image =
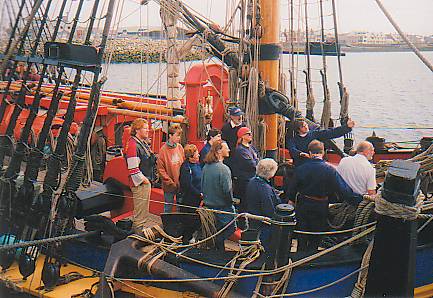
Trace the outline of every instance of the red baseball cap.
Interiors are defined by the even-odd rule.
[[[242,127],[238,130],[237,135],[237,137],[240,138],[244,136],[244,135],[250,133],[251,135],[251,130],[247,127]]]

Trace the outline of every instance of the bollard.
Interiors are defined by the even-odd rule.
[[[271,241],[270,250],[267,257],[266,268],[268,269],[272,269],[276,267],[280,267],[288,264],[293,232],[295,224],[296,224],[294,207],[289,204],[278,204],[273,219],[281,224],[276,223],[272,223],[271,230]]]
[[[376,208],[378,215],[373,249],[371,255],[366,287],[365,297],[413,297],[414,293],[415,262],[417,237],[416,226],[417,224],[415,219],[409,220],[405,220],[399,216],[388,214],[385,212],[378,210],[378,202],[376,202]],[[400,160],[394,160],[391,165],[386,176],[382,193],[382,198],[389,203],[399,204],[410,207],[415,206],[420,186],[420,179],[418,176],[419,165],[413,162]]]

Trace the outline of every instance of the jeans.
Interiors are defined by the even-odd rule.
[[[175,212],[177,211],[177,207],[173,205],[174,203],[174,198],[176,194],[175,192],[164,192],[164,202],[165,200],[164,209],[164,213],[171,213],[174,206],[174,210]]]

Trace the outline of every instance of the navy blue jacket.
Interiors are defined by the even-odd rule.
[[[271,218],[274,216],[276,206],[281,203],[279,198],[276,193],[274,188],[270,184],[269,182],[262,178],[256,176],[250,180],[247,186],[245,195],[247,203],[247,212],[253,214],[257,215],[264,216]],[[252,220],[250,222],[250,228],[260,231],[260,239],[266,251],[268,251],[270,247],[271,235],[271,230],[269,226],[260,221]]]
[[[324,130],[310,130],[306,136],[302,137],[296,134],[294,137],[288,137],[286,140],[286,147],[290,152],[290,154],[293,159],[295,166],[299,166],[308,159],[300,157],[301,152],[308,153],[308,146],[312,140],[316,139],[322,141],[340,137],[350,132],[352,129],[347,126],[348,125],[344,125],[336,128],[332,128]]]
[[[235,149],[238,138],[237,137],[237,133],[240,128],[246,126],[245,123],[242,123],[238,126],[232,127],[230,121],[227,121],[223,126],[221,130],[221,138],[225,141],[226,141],[231,151],[230,153],[230,157],[232,157]]]
[[[289,191],[289,199],[294,201],[296,194],[299,193],[303,195],[317,197],[322,197],[329,196],[336,193],[344,200],[353,205],[358,205],[362,200],[362,196],[352,191],[352,190],[338,173],[335,168],[320,159],[309,159],[300,166],[295,168],[295,173]]]
[[[179,177],[180,185],[180,189],[182,200],[182,204],[192,206],[198,206],[200,202],[201,198],[202,188],[201,190],[201,185],[202,169],[199,163],[191,163],[187,160],[185,160],[181,167],[180,172],[180,179]]]
[[[200,155],[199,159],[201,167],[203,168],[204,164],[204,160],[206,156],[209,152],[211,148],[211,146],[209,142],[206,142],[205,146],[203,147],[199,153]]]
[[[280,200],[275,191],[268,181],[260,177],[254,176],[248,183],[246,190],[247,212],[253,214],[267,217],[272,218],[275,212],[276,205],[281,204]]]
[[[240,143],[236,148],[232,161],[232,168],[233,176],[238,178],[241,181],[247,181],[256,175],[256,167],[258,162],[258,158],[256,150],[253,146],[247,147]]]

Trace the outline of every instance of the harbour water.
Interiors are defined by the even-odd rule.
[[[359,141],[372,133],[374,127],[375,132],[389,141],[411,141],[418,140],[423,136],[433,136],[433,75],[413,53],[405,52],[395,53],[349,53],[342,58],[343,80],[350,93],[350,116],[357,122],[357,127],[354,131],[355,138]],[[108,68],[108,80],[103,88],[110,90],[144,93],[164,93],[166,87],[165,70],[166,64],[152,63],[154,64],[111,64]],[[328,79],[332,103],[332,117],[337,119],[339,114],[338,78],[337,57],[327,57]],[[313,91],[316,99],[315,116],[320,119],[323,97],[323,92],[319,70],[322,66],[322,56],[311,56],[312,69]],[[301,108],[305,110],[305,76],[302,72],[305,68],[305,56],[296,56],[295,61],[298,83],[298,96]],[[195,63],[203,63],[199,61],[181,63],[180,80],[182,80],[188,68]],[[283,59],[284,69],[288,70],[290,57],[284,54]],[[423,52],[429,61],[433,61],[433,52]],[[416,127],[427,127],[430,129],[412,129]]]

